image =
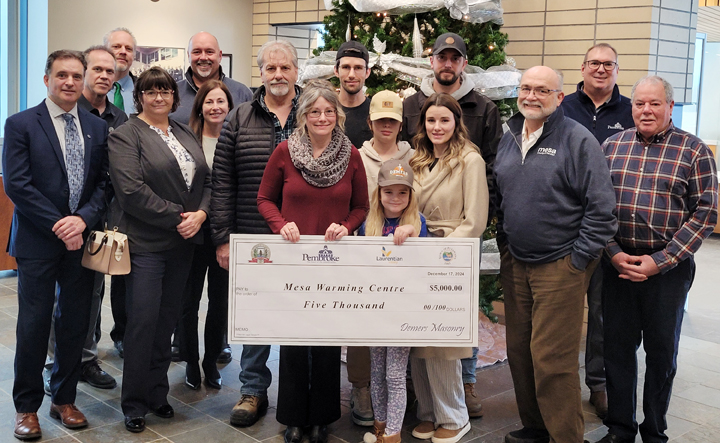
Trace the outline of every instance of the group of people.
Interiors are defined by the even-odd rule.
[[[340,92],[323,79],[299,88],[297,52],[289,41],[269,41],[258,50],[257,59],[263,85],[254,92],[222,74],[220,45],[210,33],[198,33],[188,42],[189,69],[179,84],[161,68],[151,68],[136,78],[130,74],[136,42],[130,31],[120,27],[83,53],[63,49],[49,55],[44,76],[48,99],[7,119],[2,161],[4,186],[15,207],[9,252],[17,258],[19,311],[13,396],[16,408],[15,437],[24,441],[42,436],[37,414],[45,389],[52,399],[50,415],[69,428],[87,427],[87,420],[74,404],[79,379],[99,388],[114,388],[115,380],[98,366],[97,347],[104,278],[80,266],[84,241],[90,229],[113,226],[130,238],[131,274],[112,278],[113,342],[124,360],[121,403],[127,431],[143,432],[146,414],[172,418],[167,373],[173,354],[173,336],[186,367],[186,387],[222,389],[217,361],[227,361],[229,235],[276,233],[293,243],[305,235],[323,235],[328,242],[350,235],[392,236],[396,245],[411,237],[479,237],[496,214],[507,322],[508,357],[523,428],[505,435],[506,443],[582,443],[584,430],[578,370],[585,293],[590,307],[586,367],[592,402],[610,431],[600,442],[633,442],[639,429],[644,442],[667,441],[665,415],[670,397],[684,303],[695,270],[692,257],[717,221],[717,176],[713,155],[701,139],[672,126],[672,87],[658,76],[638,80],[628,100],[615,84],[619,69],[617,51],[601,42],[587,51],[577,92],[564,98],[562,73],[541,65],[524,71],[518,90],[518,113],[508,120],[505,134],[496,105],[475,90],[464,72],[468,56],[463,38],[451,32],[436,38],[430,58],[433,75],[424,80],[418,93],[403,100],[391,90],[366,97],[362,88],[370,73],[368,49],[354,41],[338,48],[335,70]],[[417,398],[418,423],[411,435],[437,443],[456,443],[470,430],[470,419],[484,414],[475,389],[477,348],[350,347],[347,352],[353,422],[373,428],[367,442],[398,443],[410,387]],[[332,346],[280,346],[277,412],[286,443],[326,443],[329,425],[340,417],[340,348]],[[229,416],[234,426],[252,426],[268,407],[270,346],[244,345],[240,359],[241,397]],[[636,350],[643,340],[647,356],[642,425],[635,422]],[[202,362],[198,350],[198,309],[207,276],[208,305]]]

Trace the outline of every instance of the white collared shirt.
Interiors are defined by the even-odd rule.
[[[67,162],[67,156],[65,142],[65,129],[66,123],[63,114],[68,113],[61,108],[48,97],[45,101],[59,141],[63,155],[63,159]],[[81,140],[83,151],[84,153],[84,137],[78,115],[77,103],[69,112],[73,117]]]
[[[533,147],[543,132],[544,127],[544,123],[539,129],[531,133],[527,133],[526,123],[524,121],[522,131],[522,147],[521,149],[523,162],[529,149]]]

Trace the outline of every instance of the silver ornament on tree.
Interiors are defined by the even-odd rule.
[[[346,41],[350,41],[351,39],[351,31],[350,20],[348,20],[348,24],[346,32],[345,39]]]
[[[422,56],[423,52],[422,36],[420,32],[417,17],[415,14],[414,22],[414,26],[412,39],[413,45],[413,55],[415,58],[419,58]]]

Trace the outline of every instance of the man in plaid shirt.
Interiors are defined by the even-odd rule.
[[[605,249],[610,260],[604,260],[603,303],[604,307],[605,361],[609,410],[604,423],[610,431],[599,443],[633,443],[639,429],[643,442],[666,442],[666,414],[670,399],[685,301],[693,280],[695,267],[693,257],[704,239],[712,232],[717,220],[718,182],[713,152],[698,138],[673,126],[671,119],[674,102],[672,85],[658,76],[648,76],[639,80],[632,89],[632,112],[636,127],[611,136],[603,145],[617,199],[618,232]],[[642,341],[646,354],[646,368],[643,396],[644,422],[639,426],[635,419],[637,373],[636,351]]]

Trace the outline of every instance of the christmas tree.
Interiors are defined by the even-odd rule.
[[[507,34],[500,32],[500,25],[490,22],[476,24],[454,19],[445,7],[434,11],[392,16],[384,12],[360,13],[346,0],[333,0],[333,13],[325,17],[323,37],[324,45],[313,51],[317,57],[322,51],[337,51],[341,44],[345,42],[349,24],[350,38],[363,44],[372,52],[374,47],[373,42],[374,36],[386,44],[385,53],[393,53],[408,57],[414,57],[413,37],[414,21],[417,17],[424,50],[423,57],[429,56],[437,37],[450,31],[461,36],[466,41],[468,63],[483,69],[504,64],[506,60],[504,49],[508,41]],[[372,69],[370,77],[366,80],[367,94],[371,96],[377,91],[389,90],[400,92],[410,87],[418,87],[399,78],[395,72],[385,73],[377,66]],[[502,298],[502,289],[499,283],[498,275],[480,275],[480,310],[493,321],[497,322],[497,317],[492,313],[493,309],[492,302]],[[503,118],[509,118],[516,110],[516,99],[509,98],[495,101]],[[483,239],[487,240],[495,237],[495,223],[493,222],[483,235]],[[338,86],[337,78],[330,79]]]
[[[461,36],[467,42],[467,58],[469,64],[486,69],[490,67],[504,64],[506,60],[504,49],[508,40],[507,34],[500,32],[500,25],[490,22],[476,24],[454,19],[446,8],[428,12],[391,16],[385,12],[360,13],[346,0],[333,0],[333,13],[325,17],[323,37],[324,45],[315,50],[315,56],[324,51],[336,51],[345,41],[349,23],[351,34],[351,39],[363,43],[372,53],[374,36],[386,44],[386,52],[413,58],[413,39],[414,19],[417,19],[424,49],[423,56],[428,56],[437,37],[446,32],[452,32]],[[384,74],[375,66],[366,82],[368,96],[382,90],[402,91],[411,86],[417,87],[397,77],[395,73]],[[504,99],[496,102],[503,117],[509,117],[515,108],[514,99]]]

